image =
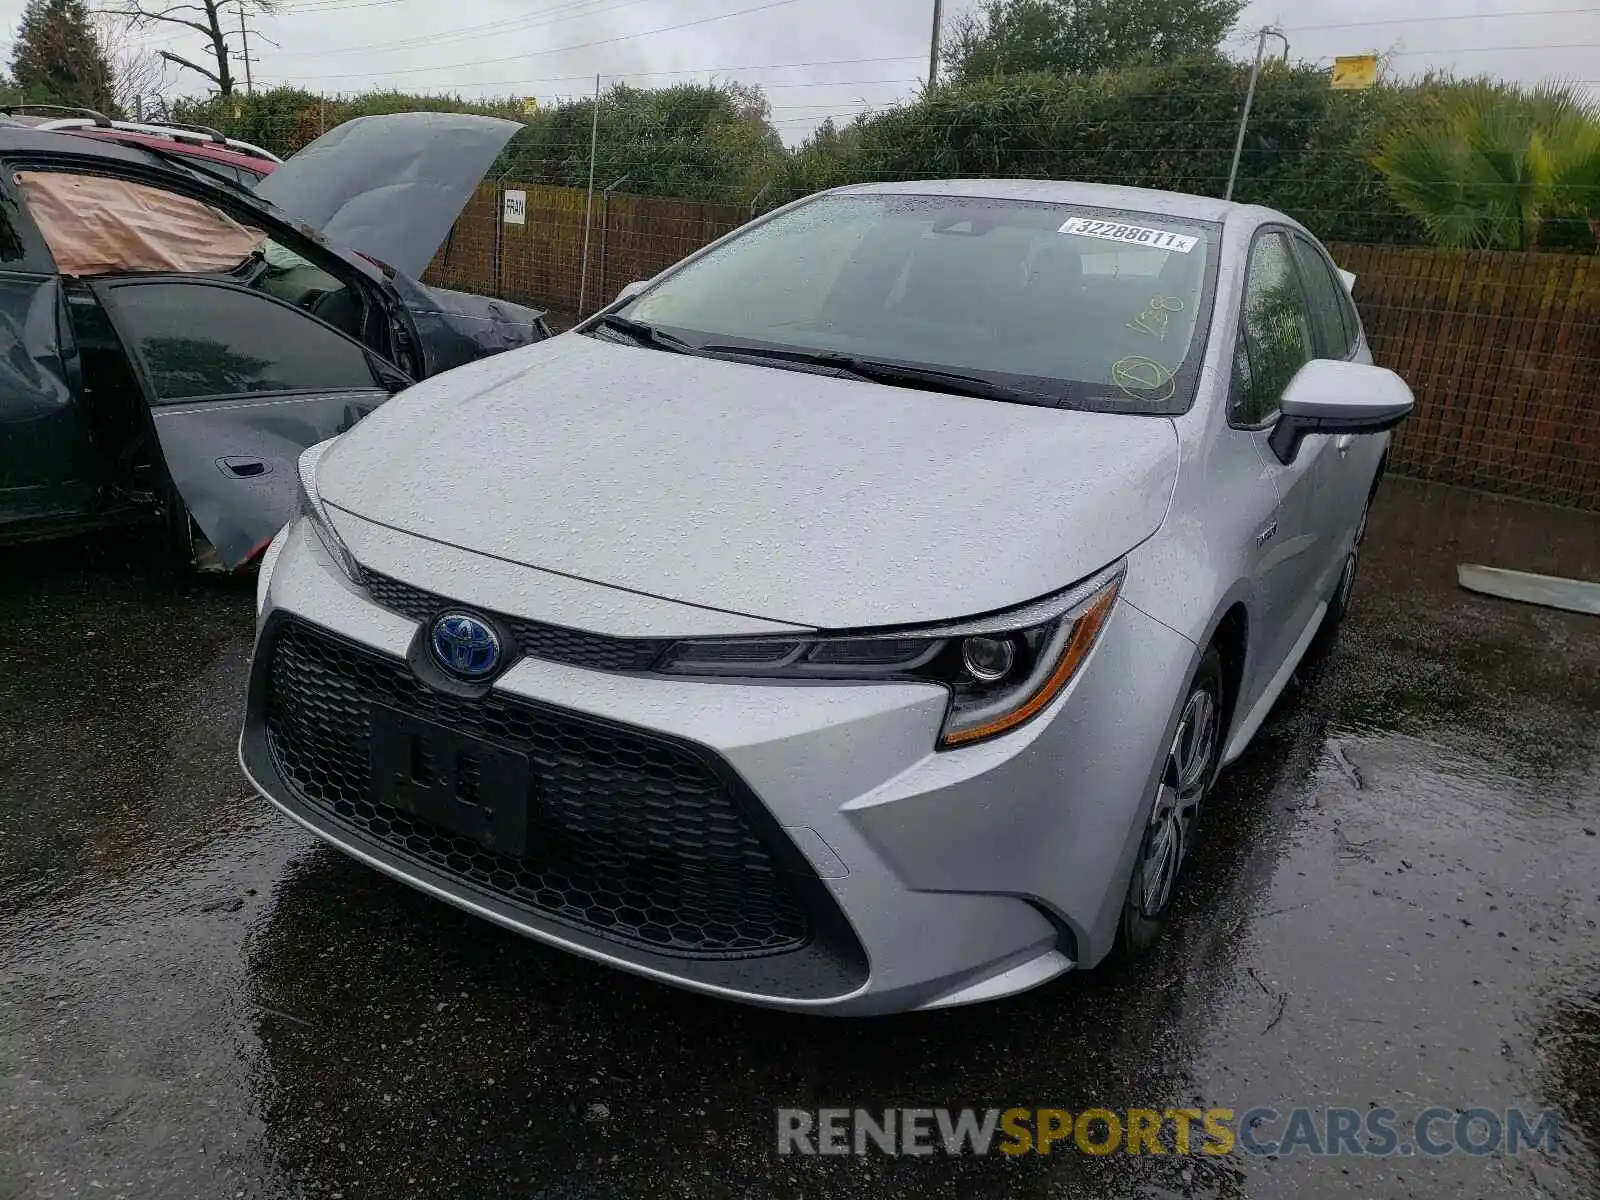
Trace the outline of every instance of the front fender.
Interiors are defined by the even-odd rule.
[[[416,329],[421,346],[425,377],[430,377],[484,357],[538,342],[552,336],[543,311],[500,299],[426,286],[397,273],[391,282]]]

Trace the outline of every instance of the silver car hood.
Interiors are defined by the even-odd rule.
[[[845,629],[940,620],[1013,606],[1064,587],[1117,559],[1160,527],[1176,482],[1177,431],[1167,418],[1083,413],[965,398],[623,346],[569,333],[426,381],[379,409],[338,442],[323,459],[317,480],[327,503],[384,525],[517,563],[704,607],[820,628]],[[413,581],[447,595],[451,580]]]
[[[523,125],[516,122],[472,114],[419,112],[363,117],[341,124],[298,151],[256,187],[256,194],[321,232],[330,242],[366,253],[411,276],[421,276],[494,159]]]

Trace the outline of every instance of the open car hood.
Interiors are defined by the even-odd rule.
[[[491,164],[522,125],[513,121],[470,114],[417,112],[358,118],[336,127],[295,154],[258,185],[256,194],[319,231],[330,241],[376,258],[410,276],[421,275]]]

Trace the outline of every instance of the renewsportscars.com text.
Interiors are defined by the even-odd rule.
[[[1530,1152],[1557,1153],[1560,1145],[1560,1115],[1554,1110],[1431,1107],[1406,1113],[1387,1108],[1280,1109],[1258,1106],[1239,1111],[1229,1108],[1087,1109],[1076,1112],[1058,1108],[960,1109],[778,1109],[777,1148],[781,1155],[959,1155],[1080,1153],[1090,1155],[1184,1155],[1441,1157],[1456,1154],[1476,1156]]]

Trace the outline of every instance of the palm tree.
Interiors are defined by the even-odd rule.
[[[1443,247],[1525,249],[1537,247],[1542,226],[1555,217],[1584,217],[1600,237],[1600,109],[1565,86],[1547,85],[1529,90],[1485,81],[1447,88],[1426,111],[1392,131],[1374,160],[1399,204],[1419,219],[1431,240]]]

